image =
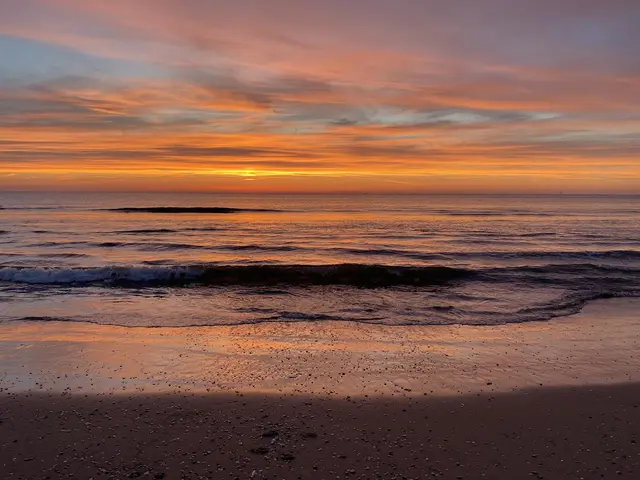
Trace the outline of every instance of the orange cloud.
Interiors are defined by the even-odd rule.
[[[15,37],[36,39],[38,48],[57,45],[88,56],[97,67],[76,75],[58,75],[17,82],[0,81],[0,188],[19,188],[93,185],[97,188],[276,190],[317,189],[404,191],[489,191],[554,189],[584,191],[632,191],[640,187],[640,109],[640,65],[634,64],[633,47],[619,44],[618,34],[634,36],[625,0],[615,0],[606,12],[593,0],[584,0],[584,18],[606,18],[616,26],[583,57],[582,43],[593,42],[588,29],[569,32],[573,16],[566,0],[538,2],[535,8],[518,1],[494,30],[478,26],[477,18],[488,18],[501,1],[491,0],[482,8],[457,9],[457,1],[401,2],[407,8],[390,11],[381,0],[305,5],[287,0],[220,2],[138,1],[23,0],[0,19],[0,32]],[[534,19],[553,11],[545,36],[533,43]]]

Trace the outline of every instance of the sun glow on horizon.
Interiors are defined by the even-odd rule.
[[[581,20],[577,23],[569,0],[535,2],[514,2],[508,12],[500,7],[502,0],[490,0],[464,9],[443,0],[400,1],[391,12],[383,0],[317,5],[312,9],[284,0],[265,10],[260,2],[165,2],[112,0],[108,3],[86,0],[32,0],[0,9],[0,53],[10,59],[0,72],[0,189],[141,189],[290,191],[299,189],[322,190],[449,192],[526,192],[555,191],[639,193],[640,189],[640,71],[632,59],[640,57],[637,23],[640,11],[623,0],[614,0],[605,11],[590,2],[581,7]],[[589,32],[594,21],[603,27],[597,39]],[[453,43],[446,32],[453,27],[459,34]],[[545,24],[545,37],[539,36],[539,25]]]

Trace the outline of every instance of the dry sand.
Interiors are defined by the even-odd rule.
[[[637,478],[640,471],[640,385],[548,389],[496,395],[414,398],[377,398],[329,399],[317,397],[262,395],[159,396],[69,397],[18,394],[0,398],[0,463],[3,479],[77,478],[82,479],[164,478],[171,479],[377,479],[525,479],[529,478],[564,479]]]
[[[597,301],[578,315],[549,322],[489,327],[388,327],[339,323],[272,324],[181,329],[132,329],[68,323],[23,323],[0,326],[0,462],[2,478],[301,478],[640,478],[638,439],[640,424],[640,358],[640,299]]]

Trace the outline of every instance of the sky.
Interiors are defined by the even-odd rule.
[[[0,190],[447,193],[640,193],[640,1],[634,0],[55,0],[0,0]]]

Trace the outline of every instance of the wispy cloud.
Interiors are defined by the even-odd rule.
[[[146,176],[176,175],[182,188],[207,188],[193,178],[203,175],[241,181],[249,169],[252,176],[272,179],[261,188],[292,189],[293,177],[312,177],[323,187],[342,177],[345,189],[414,188],[427,190],[438,182],[450,189],[498,190],[532,188],[531,178],[574,185],[573,189],[625,191],[640,189],[640,30],[640,5],[632,0],[615,0],[605,3],[594,0],[494,0],[472,3],[460,0],[400,0],[391,9],[387,0],[309,2],[240,0],[213,2],[202,0],[178,1],[8,0],[0,10],[0,52],[21,60],[0,77],[0,187],[39,186],[60,181],[55,172],[90,176],[90,183],[122,174],[144,189]],[[221,182],[211,181],[210,188],[220,188]]]

